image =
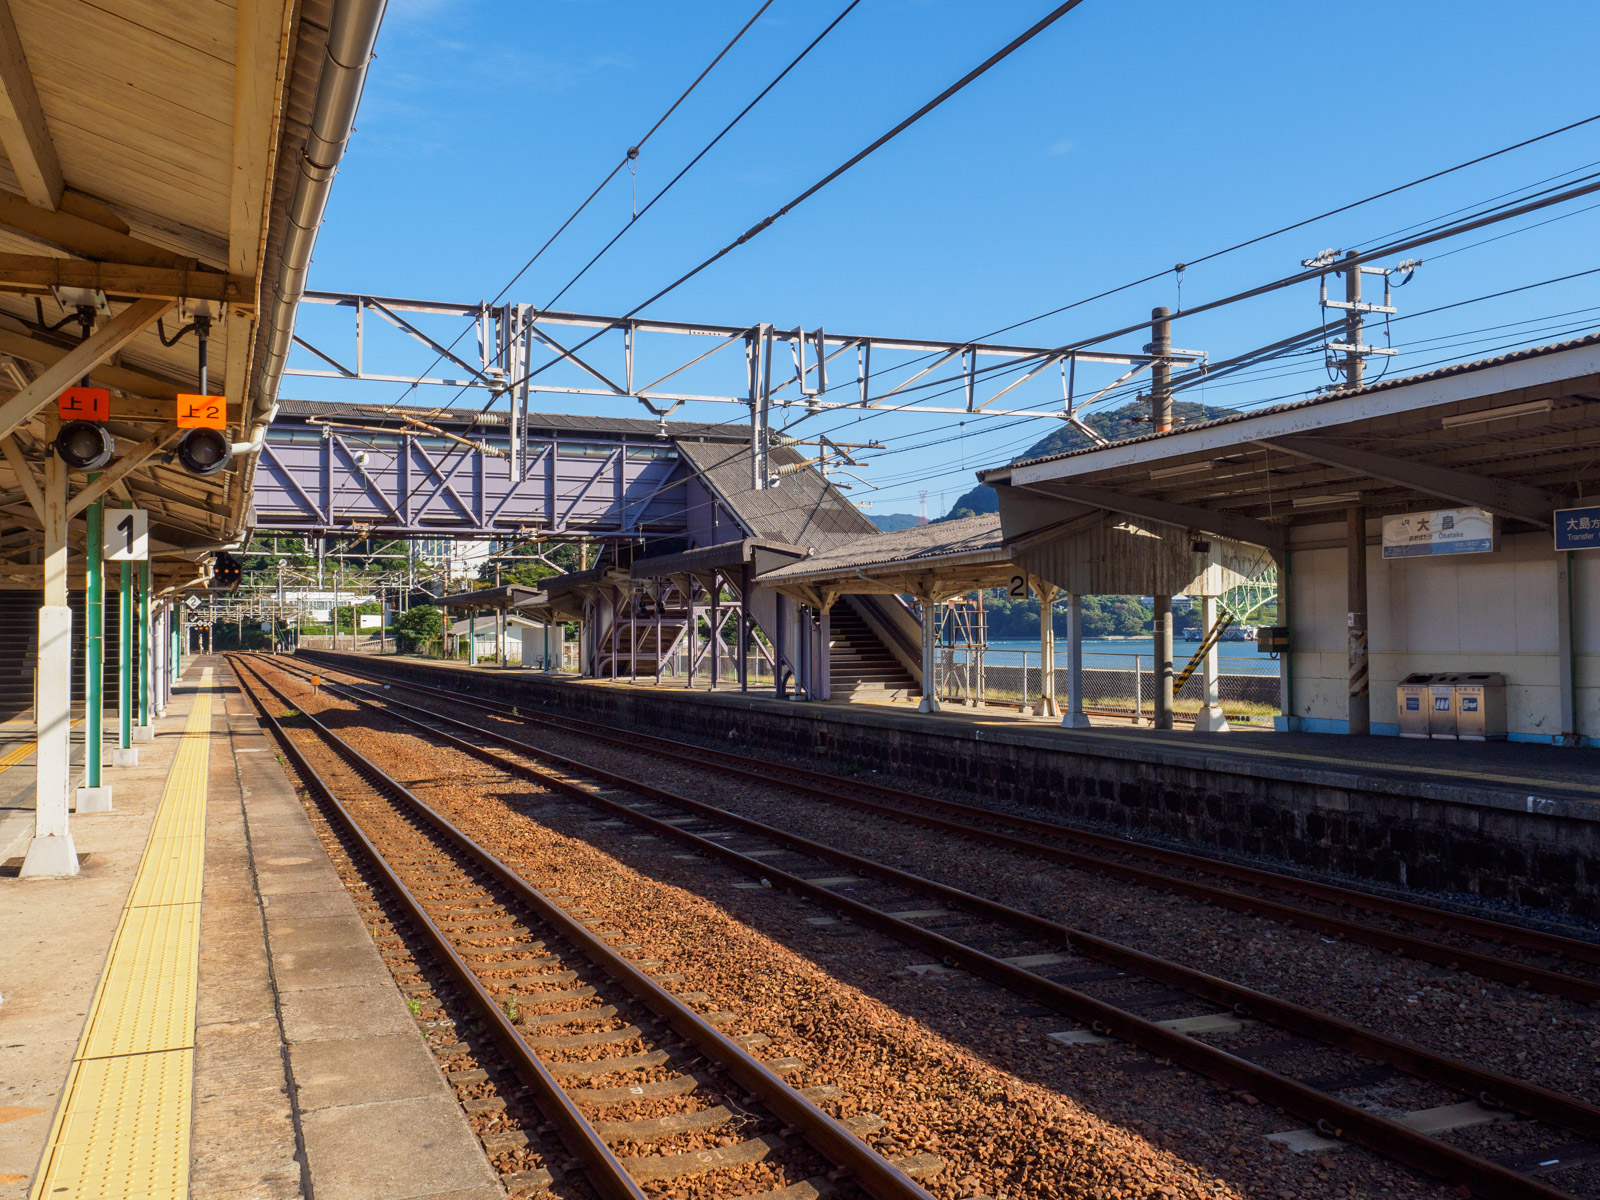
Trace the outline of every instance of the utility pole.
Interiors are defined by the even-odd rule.
[[[1172,598],[1170,594],[1154,594],[1153,601],[1154,667],[1155,677],[1153,726],[1158,729],[1172,729],[1173,723],[1174,693]],[[1155,433],[1169,433],[1173,427],[1170,361],[1167,356],[1171,353],[1170,310],[1163,306],[1152,309],[1152,340],[1145,352],[1156,356],[1152,364],[1152,387],[1150,401],[1150,422]]]

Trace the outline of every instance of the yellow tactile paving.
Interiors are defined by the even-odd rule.
[[[37,751],[37,739],[30,739],[0,756],[0,773],[23,762]],[[82,723],[81,719],[71,721],[71,727],[75,728]],[[33,722],[18,723],[28,728],[32,728]]]
[[[212,670],[205,669],[130,894],[111,947],[29,1200],[99,1200],[107,1197],[180,1200],[188,1189],[191,1098],[210,724]]]

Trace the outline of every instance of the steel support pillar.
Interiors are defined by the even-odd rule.
[[[818,699],[831,700],[831,602],[823,605],[819,612],[818,622],[816,671],[819,692]]]
[[[134,615],[132,580],[132,563],[123,560],[119,565],[119,672],[118,721],[119,727],[118,746],[112,753],[112,764],[119,767],[138,765],[138,751],[133,745],[134,671],[133,667]]]
[[[1068,594],[1068,626],[1069,688],[1068,709],[1062,720],[1063,728],[1090,728],[1090,723],[1084,708],[1082,633],[1082,613],[1081,596],[1077,594]]]
[[[134,735],[136,742],[153,741],[154,733],[152,721],[152,615],[150,599],[150,566],[147,558],[139,567],[138,672],[138,709],[139,723]]]
[[[1347,731],[1351,735],[1363,736],[1370,733],[1370,696],[1368,648],[1366,513],[1363,506],[1352,506],[1347,511],[1347,579],[1348,685]]]
[[[774,635],[774,656],[775,696],[779,699],[788,699],[788,692],[785,671],[786,660],[789,599],[783,592],[777,592],[775,599],[776,617]]]
[[[103,504],[96,502],[89,506],[86,515],[86,578],[85,645],[84,784],[77,790],[77,809],[79,813],[111,811],[113,802],[113,789],[102,781],[103,740],[104,610]],[[90,474],[91,482],[99,476]]]
[[[1034,708],[1034,715],[1054,719],[1061,715],[1057,698],[1055,675],[1056,640],[1053,625],[1053,603],[1058,590],[1055,585],[1035,576],[1031,582],[1038,598],[1040,621],[1041,668],[1039,698]]]
[[[1173,728],[1173,684],[1174,680],[1173,653],[1173,622],[1172,599],[1170,595],[1155,595],[1153,599],[1154,607],[1154,672],[1153,727],[1164,730]]]
[[[1196,717],[1194,728],[1195,732],[1228,732],[1230,727],[1220,705],[1219,658],[1217,642],[1213,641],[1205,651],[1202,661],[1203,691],[1203,704]],[[1202,607],[1201,626],[1202,636],[1208,636],[1215,627],[1217,620],[1217,597],[1204,595],[1201,599]]]
[[[472,608],[469,612],[468,622],[469,626],[468,647],[468,666],[477,666],[476,619],[476,610]]]
[[[44,602],[39,612],[35,713],[37,725],[35,829],[19,873],[25,877],[57,877],[77,875],[79,865],[68,821],[70,756],[71,654],[71,611],[67,604],[67,467],[59,456],[52,455],[45,460],[43,488],[43,550]],[[46,439],[55,440],[57,422],[53,417],[47,421]]]
[[[940,713],[942,709],[937,694],[936,668],[935,670],[938,631],[936,605],[931,596],[918,596],[921,608],[922,640],[922,670],[923,674],[922,695],[919,711],[925,713]]]
[[[1560,732],[1551,739],[1559,746],[1582,746],[1583,739],[1578,727],[1578,700],[1573,613],[1576,606],[1576,584],[1573,552],[1565,551],[1557,555],[1556,602]]]

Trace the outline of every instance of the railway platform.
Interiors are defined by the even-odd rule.
[[[222,659],[192,659],[138,766],[114,771],[115,810],[72,819],[81,872],[72,879],[17,878],[31,812],[31,771],[0,772],[0,1071],[0,1199],[103,1197],[290,1198],[442,1197],[483,1200],[506,1195],[360,915]],[[31,749],[26,728],[4,730],[0,767],[25,764]]]
[[[1600,914],[1600,880],[1591,877],[1600,847],[1600,750],[1519,743],[1443,743],[1308,733],[1158,731],[1109,722],[1081,731],[1000,711],[950,706],[941,714],[921,714],[908,705],[780,700],[762,695],[692,690],[410,658],[339,655],[340,659],[498,698],[560,704],[575,714],[692,739],[712,736],[769,752],[803,756],[835,771],[889,774],[906,783],[954,789],[990,803],[1045,810],[1152,839],[1198,844],[1224,854],[1263,858],[1394,887],[1479,896],[1592,918]]]

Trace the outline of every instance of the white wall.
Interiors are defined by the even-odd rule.
[[[1495,553],[1383,560],[1377,540],[1381,522],[1370,522],[1367,552],[1371,716],[1374,732],[1395,733],[1397,682],[1409,673],[1471,670],[1503,673],[1507,683],[1507,725],[1512,736],[1538,741],[1561,733],[1556,610],[1557,559],[1548,532],[1501,537]],[[1343,524],[1296,529],[1291,552],[1291,632],[1294,711],[1308,730],[1343,730],[1347,695],[1347,617]],[[1580,734],[1600,739],[1600,635],[1600,553],[1574,554],[1574,633]]]

